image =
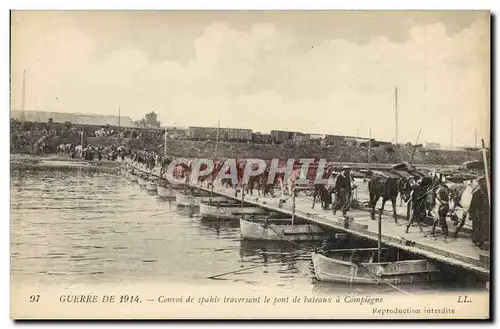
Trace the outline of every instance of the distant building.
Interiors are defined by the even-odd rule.
[[[51,118],[53,123],[70,123],[75,125],[90,126],[103,126],[107,125],[117,127],[119,126],[124,127],[131,128],[135,127],[133,120],[127,116],[120,116],[90,114],[68,113],[41,111],[34,111],[12,110],[11,113],[11,119],[16,119],[22,122],[25,121],[39,123],[47,123]]]
[[[164,128],[167,132],[170,139],[184,139],[188,138],[189,134],[189,128],[181,127],[164,127],[163,130]]]
[[[429,142],[428,141],[425,145],[426,148],[431,149],[441,149],[441,144],[439,143]]]
[[[310,136],[311,135],[298,132],[294,132],[293,135],[292,140],[295,142],[303,142],[311,138],[310,137]]]
[[[323,134],[310,134],[310,139],[317,140],[321,140],[325,139],[325,136],[327,135]]]

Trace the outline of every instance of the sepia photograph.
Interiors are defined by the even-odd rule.
[[[485,10],[440,11],[318,10],[10,10],[10,315],[12,319],[318,319],[355,320],[490,319],[491,211],[492,180],[490,127],[491,13]]]

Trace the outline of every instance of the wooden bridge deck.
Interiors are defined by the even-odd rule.
[[[473,244],[470,237],[449,238],[447,243],[436,233],[437,238],[432,238],[429,233],[429,228],[423,227],[428,236],[424,237],[419,231],[418,226],[412,226],[408,234],[405,233],[407,221],[399,220],[397,225],[391,216],[382,216],[382,243],[394,247],[416,254],[445,263],[464,268],[485,276],[489,276],[489,263],[482,259],[486,253]],[[345,228],[344,220],[338,211],[339,216],[334,216],[331,210],[322,210],[319,204],[311,210],[312,199],[299,195],[296,199],[295,216],[302,219],[339,231],[345,232],[356,236],[376,241],[378,240],[378,221],[371,219],[368,212],[361,210],[351,210],[348,215],[355,218],[350,222],[348,228]],[[255,191],[253,196],[245,195],[243,202],[275,211],[292,215],[292,202],[291,198],[284,203],[280,205],[279,198],[265,197],[258,197]],[[236,198],[234,188],[225,188],[215,185],[213,193],[241,201],[241,192]],[[207,191],[211,191],[206,186],[196,185],[195,187]],[[490,252],[486,252],[487,258]]]
[[[441,237],[434,238],[429,235],[425,238],[416,226],[411,227],[409,233],[405,233],[407,221],[401,220],[396,224],[390,214],[391,208],[390,201],[386,206],[386,215],[382,217],[382,243],[394,247],[438,261],[463,268],[489,278],[489,259],[490,253],[481,250],[473,244],[471,238],[467,236],[460,236],[455,239],[451,238],[445,243]],[[354,217],[354,221],[350,222],[347,229],[344,225],[344,219],[339,216],[334,216],[331,210],[322,210],[319,204],[311,210],[312,197],[298,196],[296,200],[295,215],[300,218],[325,227],[375,241],[378,241],[378,221],[371,219],[368,211],[358,210],[351,210],[348,215]],[[265,197],[259,197],[255,191],[253,196],[245,195],[244,202],[255,206],[292,215],[292,200],[288,199],[285,203],[280,205],[279,198]],[[223,188],[216,183],[213,190],[214,194],[241,201],[241,192],[235,198],[235,188]],[[212,191],[205,185],[198,184],[191,186],[208,192]],[[364,200],[363,194],[367,192],[360,185],[358,199]],[[402,215],[406,214],[406,207],[397,206],[397,212]],[[160,172],[150,172],[135,168],[158,177]],[[430,228],[424,228],[427,234]]]

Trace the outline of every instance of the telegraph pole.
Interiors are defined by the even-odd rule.
[[[485,178],[487,187],[488,199],[488,200],[491,206],[491,198],[490,181],[488,164],[487,153],[486,145],[485,144],[484,139],[481,140],[482,144],[482,152],[484,165],[485,171]]]
[[[398,142],[398,88],[396,85],[395,90],[395,146]]]
[[[474,137],[474,147],[477,148],[477,128],[475,128]]]
[[[218,120],[217,132],[216,137],[216,141],[214,153],[214,158],[217,158],[217,154],[219,138],[220,122],[220,117]]]
[[[167,129],[165,126],[164,141],[164,154],[165,158],[167,154],[167,149],[168,133]]]
[[[25,109],[25,98],[26,80],[26,71],[24,68],[23,72],[22,89],[22,103],[21,107],[24,112]]]
[[[453,117],[451,117],[450,122],[450,148],[453,148]]]
[[[368,157],[368,163],[371,163],[371,149],[372,145],[371,132],[371,126],[369,129],[369,140]]]
[[[120,145],[121,139],[121,109],[122,108],[118,107],[118,113],[119,111],[118,120],[118,141]]]

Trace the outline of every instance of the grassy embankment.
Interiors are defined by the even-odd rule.
[[[282,159],[295,158],[309,158],[316,157],[335,162],[367,163],[369,159],[368,149],[352,147],[332,147],[324,148],[312,145],[272,145],[237,143],[219,142],[217,149],[217,156],[229,158],[254,158],[267,159],[278,158]],[[454,151],[444,150],[435,150],[420,148],[416,150],[412,161],[413,148],[403,146],[399,147],[384,147],[371,148],[371,163],[398,163],[404,161],[411,162],[415,164],[442,165],[458,165],[470,160],[482,160],[480,152],[474,151],[458,150]],[[213,157],[215,153],[216,141],[203,141],[169,140],[167,145],[168,153],[173,156],[184,157]],[[126,144],[134,148],[153,148],[162,154],[163,148],[161,140],[122,140],[120,144]],[[85,141],[90,144],[107,146],[112,145],[118,145],[118,139],[109,137],[97,138],[88,137]],[[68,138],[55,137],[51,140],[50,151],[54,152],[59,143],[79,143],[78,137]],[[12,153],[27,153],[25,149],[14,149]],[[33,136],[29,139],[36,141],[39,137]]]

